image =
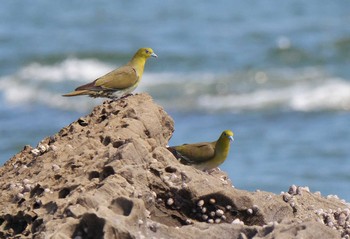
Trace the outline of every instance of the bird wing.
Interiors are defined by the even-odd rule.
[[[115,70],[110,72],[103,76],[99,78],[95,81],[95,86],[104,88],[105,89],[123,89],[128,88],[132,86],[137,83],[139,77],[137,76],[136,69],[131,66],[127,65],[119,68]]]
[[[205,162],[211,159],[215,156],[215,142],[204,142],[206,143],[186,144],[182,145],[173,147],[181,157],[183,159],[189,163],[192,164],[196,164]]]
[[[137,83],[138,79],[138,77],[134,68],[126,65],[112,71],[90,83],[81,86],[75,89],[76,91],[83,90],[91,90],[95,91],[106,90],[119,90],[131,87],[132,86]]]

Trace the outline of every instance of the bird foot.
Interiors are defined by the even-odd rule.
[[[217,167],[212,169],[207,170],[203,170],[210,175],[213,175],[211,174],[219,171],[221,171],[220,168]]]

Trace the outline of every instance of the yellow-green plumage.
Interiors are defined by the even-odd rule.
[[[125,65],[119,68],[112,71],[90,83],[81,86],[77,88],[72,92],[62,96],[72,96],[87,95],[94,98],[99,97],[115,98],[119,98],[126,95],[131,93],[135,89],[139,83],[142,77],[146,60],[150,57],[158,57],[151,48],[140,48],[135,54],[131,60]]]
[[[176,156],[174,157],[180,158],[181,163],[193,165],[196,168],[202,170],[209,170],[217,167],[225,161],[229,152],[230,148],[230,143],[233,139],[233,132],[229,130],[224,130],[217,141],[211,142],[207,142],[191,144],[185,144],[178,146],[173,146],[168,149]]]

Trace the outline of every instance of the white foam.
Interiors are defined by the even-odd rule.
[[[350,82],[346,80],[327,76],[322,70],[315,68],[307,68],[303,70],[284,69],[276,71],[260,71],[240,72],[233,74],[219,74],[194,72],[190,73],[177,73],[169,72],[153,73],[145,72],[143,79],[136,92],[148,92],[160,103],[165,107],[181,110],[189,110],[218,111],[222,110],[237,111],[276,109],[303,111],[336,110],[350,111]],[[98,100],[87,97],[77,97],[67,98],[60,96],[82,84],[87,83],[112,70],[114,66],[92,59],[81,59],[69,58],[61,62],[53,65],[46,65],[34,63],[24,67],[12,75],[0,77],[0,92],[8,104],[41,104],[60,109],[86,111],[103,100]]]
[[[315,84],[315,82],[301,82],[284,87],[269,89],[264,89],[242,94],[216,95],[206,95],[198,97],[198,105],[209,110],[235,110],[239,111],[246,110],[262,110],[270,108],[287,108],[298,111],[338,110],[345,111],[350,110],[350,82],[340,79],[328,79],[317,83],[320,85]]]
[[[22,104],[37,103],[46,105],[51,107],[63,109],[84,111],[89,109],[95,102],[88,100],[73,100],[62,97],[61,95],[67,92],[58,92],[55,88],[65,88],[63,87],[56,87],[65,82],[77,82],[76,86],[83,83],[87,83],[113,69],[112,66],[103,63],[93,59],[86,59],[82,60],[73,58],[69,58],[60,63],[52,65],[43,65],[38,63],[34,63],[27,65],[12,75],[0,77],[0,89],[6,102],[10,104]]]
[[[314,86],[310,86],[296,94],[292,95],[290,101],[290,105],[293,109],[303,111],[326,110],[350,110],[350,83],[340,79],[330,79],[320,85]]]
[[[33,63],[25,67],[18,72],[15,76],[21,79],[32,79],[36,81],[45,81],[58,82],[70,80],[79,81],[83,82],[89,79],[93,79],[106,73],[113,69],[113,67],[94,59],[84,59],[68,58],[62,62],[54,65],[44,65],[37,63]]]

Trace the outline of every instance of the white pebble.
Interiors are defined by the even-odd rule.
[[[20,193],[17,193],[16,197],[17,195],[17,199],[21,199],[24,198],[24,194]]]
[[[173,181],[173,180],[178,178],[178,176],[174,173],[172,173],[170,177],[170,180]]]
[[[202,216],[202,220],[205,221],[208,219],[208,215],[204,214]]]
[[[319,191],[317,191],[313,193],[316,194],[314,195],[321,196],[321,192]]]
[[[212,217],[214,217],[216,215],[215,211],[212,211],[208,214]]]
[[[212,219],[208,219],[208,223],[213,224],[214,222],[214,220]]]
[[[143,220],[139,219],[138,222],[139,225],[142,225],[144,223]]]
[[[52,166],[52,170],[55,171],[61,170],[60,169],[60,168],[57,164],[53,164]]]
[[[31,182],[30,181],[29,179],[23,179],[22,183],[23,181],[23,184],[27,184]]]
[[[346,217],[345,213],[340,213],[339,217],[338,218],[338,223],[340,226],[344,226],[346,221]]]
[[[253,207],[252,208],[255,213],[258,211],[259,211],[259,207],[257,205],[253,205]]]
[[[220,218],[216,218],[215,221],[216,224],[218,224],[222,221],[221,220]]]
[[[191,224],[193,224],[192,220],[190,219],[186,219],[185,223],[188,225]]]
[[[222,215],[221,218],[222,220],[226,220],[226,216],[224,215]]]
[[[12,183],[9,185],[9,189],[12,190],[13,190],[17,187],[16,184]]]
[[[50,191],[50,189],[49,188],[45,188],[44,191],[45,193],[49,193]]]
[[[32,150],[31,149],[31,153],[35,156],[38,156],[40,153],[40,151],[36,148]]]
[[[293,184],[294,185],[291,185],[288,191],[289,194],[294,195],[297,193],[297,186]]]
[[[50,145],[49,149],[51,149],[53,151],[57,151],[58,147],[57,149],[57,146],[53,145]]]
[[[343,212],[344,212],[348,217],[350,213],[350,209],[349,208],[345,208]]]
[[[230,205],[226,205],[226,209],[229,210],[233,209],[232,208],[232,206]]]
[[[204,206],[201,210],[202,213],[206,213],[207,212],[207,208],[205,207]]]
[[[254,214],[253,213],[253,209],[249,208],[248,210],[247,208],[247,213],[250,215]]]
[[[283,199],[286,203],[287,202],[291,199],[291,195],[287,193],[283,194]]]
[[[215,204],[216,202],[217,201],[213,198],[212,197],[209,201],[210,204]]]
[[[23,192],[30,192],[32,188],[33,188],[31,184],[25,184],[24,187]]]
[[[315,213],[318,215],[323,215],[324,213],[323,209],[317,209],[319,210],[315,210]]]
[[[202,207],[204,204],[204,200],[199,200],[197,204],[198,207]]]
[[[168,206],[170,206],[174,204],[174,200],[172,198],[168,198],[167,203]]]
[[[241,224],[242,223],[240,219],[238,218],[237,218],[231,222],[233,223],[231,224]]]
[[[220,209],[217,209],[215,213],[217,215],[215,216],[222,217],[220,216],[224,215],[224,211]]]
[[[155,191],[152,191],[151,193],[154,198],[157,198],[157,195]]]
[[[46,145],[40,144],[38,147],[38,148],[40,152],[41,153],[45,153],[49,147],[50,146]]]

